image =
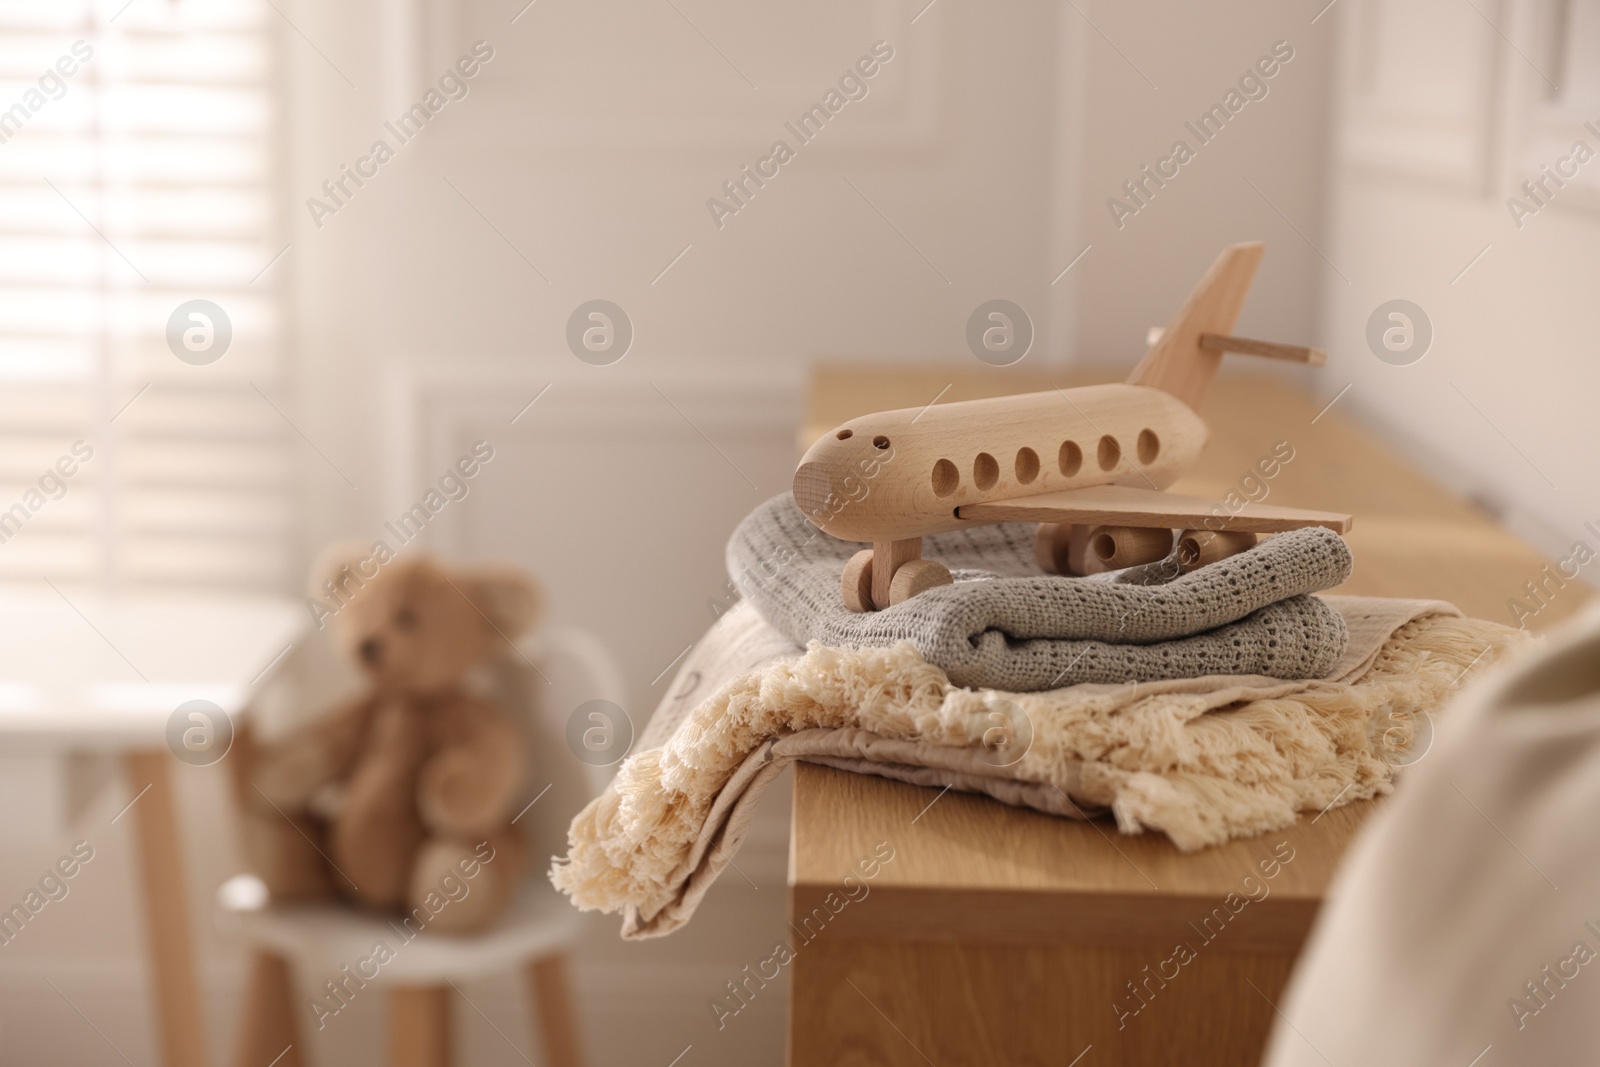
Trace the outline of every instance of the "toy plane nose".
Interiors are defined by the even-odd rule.
[[[829,497],[833,490],[826,464],[814,462],[802,462],[796,470],[792,486],[794,498],[803,513],[810,517],[825,515]]]

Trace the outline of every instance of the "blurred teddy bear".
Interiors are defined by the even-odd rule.
[[[370,579],[335,552],[312,579],[319,593],[335,587],[340,606],[331,623],[338,648],[364,675],[364,690],[276,741],[257,740],[248,724],[235,743],[237,792],[246,818],[246,844],[253,866],[276,901],[316,899],[336,894],[377,910],[406,911],[443,932],[482,930],[503,911],[524,869],[524,847],[511,822],[527,771],[522,731],[506,709],[472,691],[467,675],[530,628],[539,613],[540,594],[533,580],[515,567],[490,565],[447,567],[424,555],[389,561]]]

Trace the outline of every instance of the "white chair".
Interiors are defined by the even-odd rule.
[[[595,698],[625,704],[625,683],[616,662],[593,636],[576,628],[548,627],[519,643],[517,655],[505,655],[488,669],[490,685],[508,707],[522,709],[531,761],[530,787],[521,803],[532,803],[516,821],[529,843],[530,870],[516,900],[494,927],[476,936],[420,935],[407,942],[398,923],[339,904],[269,905],[265,886],[253,875],[238,875],[218,889],[222,930],[252,944],[255,951],[236,1058],[239,1067],[303,1067],[299,1023],[317,1018],[336,1026],[294,995],[293,977],[302,977],[330,1010],[356,998],[388,995],[391,1064],[442,1067],[450,1062],[450,996],[453,982],[521,969],[530,987],[529,1007],[539,1016],[548,1064],[577,1067],[582,1061],[568,989],[564,954],[581,930],[581,916],[545,877],[547,858],[564,850],[567,819],[603,787],[611,772],[578,760],[566,745],[566,720],[579,705]],[[326,634],[310,634],[280,663],[250,703],[255,715],[325,706],[357,681],[353,670],[339,658]],[[378,941],[393,947],[392,959],[377,966],[357,966],[371,957]],[[337,983],[336,997],[325,995]]]

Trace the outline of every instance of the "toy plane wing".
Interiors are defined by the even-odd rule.
[[[1253,503],[1234,506],[1220,501],[1128,486],[1104,485],[1060,490],[1026,497],[967,504],[956,508],[957,518],[985,522],[1009,521],[1091,525],[1100,524],[1140,527],[1187,528],[1262,533],[1279,532],[1311,526],[1325,527],[1342,534],[1353,526],[1350,515]]]

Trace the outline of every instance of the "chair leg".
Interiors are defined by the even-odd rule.
[[[451,1039],[449,986],[432,986],[428,987],[396,987],[389,992],[390,1067],[449,1067]]]
[[[564,955],[556,954],[537,959],[528,964],[525,971],[531,994],[532,1007],[538,1018],[547,1060],[554,1067],[582,1067],[583,1059],[572,1005]]]
[[[279,955],[257,950],[252,961],[235,1060],[236,1067],[303,1067],[304,1061],[294,1013],[292,975],[288,961]]]

